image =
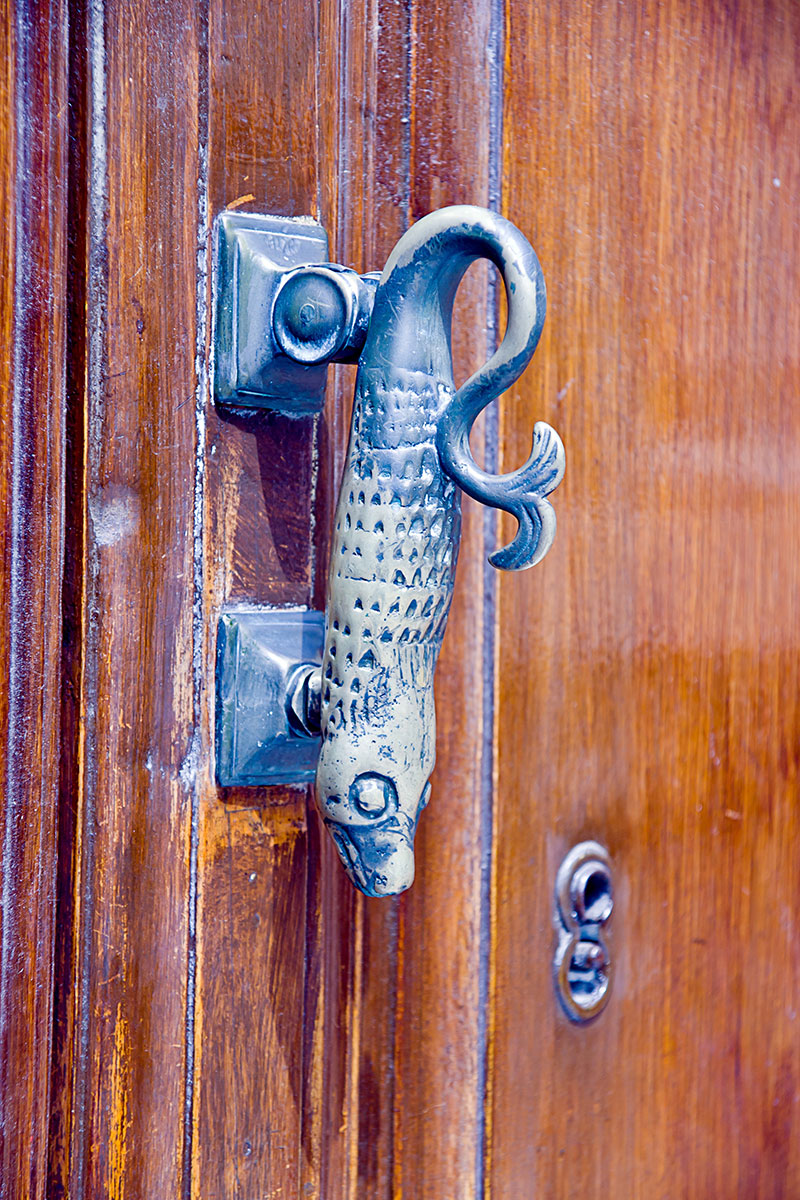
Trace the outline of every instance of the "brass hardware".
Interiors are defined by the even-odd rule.
[[[379,278],[319,262],[326,235],[313,223],[224,215],[219,232],[216,396],[223,403],[263,404],[296,413],[319,406],[326,362],[359,360],[348,454],[338,504],[331,556],[320,688],[321,747],[316,775],[317,803],[351,880],[367,895],[393,895],[410,886],[414,875],[413,841],[418,819],[428,801],[435,754],[434,672],[451,603],[460,533],[460,491],[517,516],[518,531],[510,544],[489,556],[496,567],[518,570],[540,561],[554,539],[555,515],[547,497],[564,475],[564,451],[557,433],[543,422],[535,423],[531,456],[520,469],[497,477],[478,468],[469,449],[469,433],[479,413],[517,380],[535,351],[545,317],[545,287],[537,257],[523,235],[505,219],[478,207],[462,206],[439,210],[418,221],[398,242]],[[468,266],[480,257],[493,261],[505,284],[509,318],[501,345],[489,361],[456,391],[453,381],[450,330],[455,292]],[[310,668],[285,683],[294,690],[287,709],[290,733],[307,744],[317,681]]]
[[[612,977],[612,961],[602,937],[603,928],[611,917],[614,902],[610,858],[605,848],[596,842],[583,842],[574,847],[564,859],[557,874],[555,893],[555,923],[559,939],[554,961],[554,979],[557,994],[566,1014],[572,1021],[583,1022],[598,1016],[608,1001]]]

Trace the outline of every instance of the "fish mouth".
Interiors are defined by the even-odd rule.
[[[413,832],[410,837],[394,816],[389,821],[376,826],[346,826],[326,820],[345,870],[351,880],[362,893],[371,897],[395,896],[410,887],[414,879]]]
[[[333,838],[346,873],[357,888],[368,897],[396,896],[411,886],[415,877],[414,838],[419,815],[430,799],[431,783],[426,782],[413,816],[394,810],[382,819],[362,822],[342,821],[328,815],[324,818]],[[368,775],[358,779],[373,778]]]

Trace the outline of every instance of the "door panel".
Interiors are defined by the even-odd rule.
[[[74,793],[65,799],[75,818],[73,843],[61,841],[63,891],[59,919],[61,986],[55,1026],[64,1075],[56,1079],[51,1195],[121,1195],[135,1187],[143,1195],[177,1195],[183,1172],[189,913],[187,898],[192,815],[190,767],[193,742],[193,501],[195,482],[195,343],[198,141],[197,32],[190,5],[146,3],[135,8],[73,8],[73,177],[76,194],[71,219],[72,285],[83,288],[83,304],[72,309],[68,337],[76,362],[71,377],[69,466],[72,488],[66,547],[69,617],[66,635],[76,723],[64,732],[73,758]]]
[[[491,1196],[645,1196],[786,1197],[800,1193],[798,987],[795,900],[800,882],[797,811],[799,575],[796,547],[800,512],[798,362],[797,86],[800,24],[796,5],[575,5],[513,5],[508,18],[503,209],[532,234],[548,280],[549,315],[537,364],[502,411],[502,460],[511,466],[527,452],[530,412],[542,413],[563,433],[569,466],[557,496],[559,534],[551,556],[525,579],[501,579],[493,905]],[[556,1011],[548,973],[553,879],[566,849],[594,836],[611,850],[618,890],[610,940],[618,972],[610,1004],[594,1026],[573,1028]]]
[[[306,795],[304,788],[217,789],[213,776],[213,689],[216,623],[223,603],[312,604],[312,514],[316,471],[315,422],[257,413],[219,414],[209,402],[207,366],[198,388],[203,479],[198,500],[203,535],[196,562],[202,588],[194,594],[198,624],[196,692],[198,701],[196,898],[197,946],[194,1019],[192,1194],[203,1197],[305,1195],[303,1184],[319,1173],[319,1098],[306,1083],[314,1064],[313,1021],[305,1018],[316,1011],[319,973],[314,923],[305,919],[316,885],[309,868]],[[317,100],[322,53],[313,6],[212,0],[207,13],[207,59],[200,66],[207,103],[206,164],[201,178],[203,231],[208,238],[213,218],[225,208],[300,215],[315,212],[322,196],[330,194],[333,163],[320,149],[328,140]],[[206,355],[212,262],[210,236],[202,261],[203,324],[198,337]]]
[[[47,1196],[467,1200],[483,1196],[788,1196],[800,1191],[797,1155],[794,918],[799,862],[793,850],[798,734],[795,398],[798,392],[796,87],[800,22],[790,1],[758,6],[489,2],[172,0],[131,5],[75,0],[36,26],[22,1],[3,18],[12,53],[5,94],[45,94],[41,162],[52,214],[51,306],[29,311],[53,332],[50,383],[0,370],[19,393],[3,426],[3,463],[33,446],[33,482],[55,515],[25,529],[31,554],[50,564],[35,580],[28,700],[40,703],[24,766],[36,779],[26,833],[7,803],[5,871],[17,845],[27,874],[2,942],[35,947],[16,1009],[3,1000],[3,1088],[17,1107],[3,1162],[21,1163],[29,1125],[30,1196]],[[549,419],[565,438],[568,475],[554,497],[560,529],[550,557],[532,572],[501,578],[485,561],[504,533],[497,517],[466,500],[458,586],[437,679],[438,753],[431,804],[420,823],[415,887],[396,900],[365,900],[346,881],[306,788],[217,789],[213,776],[216,620],[226,603],[324,606],[328,539],[345,447],[354,370],[332,369],[325,413],[317,419],[216,411],[210,397],[212,222],[223,209],[317,216],[330,232],[332,257],[363,270],[379,268],[412,219],[452,201],[498,207],[530,237],[545,267],[551,310],[533,368],[474,433],[473,451],[491,469],[525,460],[534,419]],[[610,847],[618,892],[610,939],[617,975],[608,1009],[591,1027],[570,1026],[551,986],[553,878],[564,851],[586,836]],[[476,269],[460,289],[453,340],[459,380],[491,353],[501,319],[494,281]],[[37,28],[63,45],[49,94],[36,68]],[[27,1020],[36,1021],[30,1090],[9,1066]],[[44,1140],[52,953],[55,957],[50,1144]],[[65,430],[43,396],[59,394],[58,363],[68,382]],[[3,179],[8,193],[21,161],[12,126]],[[51,424],[19,425],[20,412],[49,412]],[[5,229],[6,282],[19,248]],[[17,298],[6,285],[2,310],[7,331]],[[54,769],[59,681],[63,751]],[[33,251],[46,261],[42,230],[33,221]],[[54,940],[52,882],[57,840],[58,886]]]
[[[68,91],[64,4],[54,0],[24,14],[8,3],[0,5],[0,341],[0,674],[0,834],[2,838],[0,922],[0,1196],[13,1181],[15,1199],[41,1196],[47,1172],[59,763],[62,541],[64,532],[65,338],[67,296],[67,144],[62,116]]]

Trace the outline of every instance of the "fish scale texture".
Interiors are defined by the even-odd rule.
[[[324,737],[334,736],[337,729],[363,730],[368,724],[390,722],[396,690],[412,688],[421,693],[432,692],[434,672],[452,596],[460,530],[460,490],[441,468],[436,445],[437,421],[453,392],[424,374],[362,367],[358,378],[348,455],[336,518],[330,570],[328,633],[323,661]]]

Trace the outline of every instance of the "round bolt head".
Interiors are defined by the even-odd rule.
[[[283,353],[294,360],[308,364],[320,363],[330,358],[346,340],[352,319],[352,298],[345,282],[333,272],[324,268],[308,267],[290,273],[279,289],[273,309],[273,327],[275,338]]]

